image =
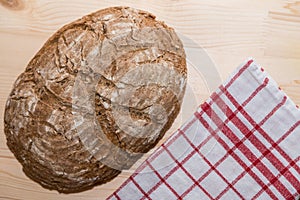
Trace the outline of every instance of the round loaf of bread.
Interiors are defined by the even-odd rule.
[[[174,31],[162,22],[155,20],[155,16],[147,12],[126,7],[114,7],[98,11],[86,16],[63,27],[54,34],[44,45],[29,63],[25,71],[18,78],[7,101],[4,120],[7,145],[21,164],[26,175],[44,187],[66,193],[79,192],[109,181],[115,177],[124,169],[128,169],[145,153],[155,146],[172,124],[179,112],[185,89],[187,74],[185,55],[182,43]]]

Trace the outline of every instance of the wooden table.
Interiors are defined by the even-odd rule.
[[[44,189],[26,177],[22,171],[21,166],[7,148],[3,128],[3,117],[5,101],[17,76],[22,72],[29,61],[43,44],[50,35],[63,25],[93,11],[107,7],[119,5],[125,5],[149,11],[156,15],[158,19],[164,21],[182,35],[194,41],[194,44],[189,42],[184,44],[187,50],[200,46],[206,50],[208,56],[213,60],[218,71],[223,80],[242,62],[248,57],[251,56],[266,69],[288,95],[293,99],[296,104],[300,105],[300,1],[288,0],[267,0],[263,1],[257,0],[248,1],[244,0],[186,0],[144,1],[124,0],[113,1],[103,0],[64,0],[60,1],[44,0],[0,0],[0,105],[0,199],[26,199],[30,200],[53,199],[104,199],[114,191],[130,174],[132,170],[123,173],[111,182],[88,191],[76,194],[66,195]],[[194,74],[189,74],[189,87],[198,90],[196,105],[208,97],[211,91],[203,89]],[[189,115],[191,108],[184,105],[183,111],[167,135],[171,134]]]

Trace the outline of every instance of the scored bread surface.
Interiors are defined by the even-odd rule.
[[[187,72],[184,49],[181,42],[173,29],[166,26],[163,22],[157,21],[153,15],[147,12],[126,7],[114,7],[95,12],[65,26],[56,32],[44,45],[29,63],[25,71],[18,78],[15,83],[6,105],[4,122],[8,146],[22,165],[26,175],[44,187],[66,193],[78,192],[89,189],[96,185],[102,184],[114,178],[124,169],[128,169],[145,153],[155,146],[172,124],[179,111],[186,85]]]

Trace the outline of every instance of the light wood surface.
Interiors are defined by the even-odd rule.
[[[216,67],[223,81],[242,61],[251,56],[266,69],[296,104],[300,105],[300,1],[288,0],[223,0],[175,0],[153,1],[145,0],[141,1],[127,0],[118,1],[96,0],[62,0],[58,1],[48,0],[0,0],[0,119],[0,199],[24,199],[28,200],[55,199],[105,199],[131,174],[132,170],[124,172],[111,182],[82,193],[66,195],[44,189],[26,177],[22,171],[21,166],[7,148],[5,136],[3,130],[3,117],[5,101],[17,76],[25,69],[26,65],[47,39],[51,35],[61,26],[96,10],[111,6],[124,5],[146,10],[156,15],[158,19],[164,21],[182,35],[196,43],[186,41],[185,46],[188,51],[200,46],[204,48]],[[210,88],[205,87],[205,78],[191,69],[189,73],[189,90],[186,95],[195,97],[192,103],[185,101],[182,112],[167,135],[165,139],[188,118],[193,109],[210,95]]]

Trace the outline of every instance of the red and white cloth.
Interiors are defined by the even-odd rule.
[[[144,162],[130,178],[115,192],[108,199],[113,200],[123,200],[152,199],[156,200],[189,199],[193,200],[199,199],[297,199],[300,194],[300,110],[278,87],[268,74],[251,59],[237,69],[229,79],[204,103],[200,106],[191,119],[176,132]]]

